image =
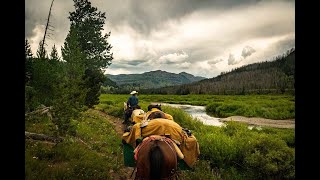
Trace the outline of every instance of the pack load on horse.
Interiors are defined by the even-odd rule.
[[[151,103],[148,107],[148,111],[146,113],[142,113],[138,115],[136,114],[133,115],[131,119],[133,124],[137,123],[141,123],[143,120],[147,120],[150,119],[150,114],[154,113],[155,112],[163,113],[164,115],[164,117],[162,117],[170,120],[173,120],[173,117],[169,114],[163,112],[161,108],[161,104],[159,104]]]
[[[143,116],[145,113],[143,109],[138,105],[133,107],[134,108],[130,108],[128,107],[126,102],[123,102],[124,110],[124,117],[125,115],[124,123],[129,124],[134,124],[134,120],[133,122],[134,117],[139,116]]]
[[[188,130],[183,128],[171,119],[165,118],[170,116],[159,109],[149,105],[148,112],[144,114],[145,119],[140,122],[135,123],[130,129],[129,132],[125,132],[122,137],[122,139],[124,150],[124,160],[125,166],[136,167],[136,177],[149,179],[153,174],[161,173],[161,177],[165,178],[173,177],[178,168],[182,170],[192,168],[200,154],[199,145],[194,135]]]

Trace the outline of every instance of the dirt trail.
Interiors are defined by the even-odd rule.
[[[107,114],[107,113],[97,110],[92,110],[98,112],[101,116],[105,117],[105,119],[114,125],[115,129],[119,136],[121,138],[123,134],[125,126],[126,125],[122,124],[123,120],[120,118],[115,117]],[[133,167],[125,167],[123,164],[123,166],[119,171],[118,173],[114,172],[111,171],[110,174],[111,178],[115,180],[133,180],[134,178],[134,173],[130,179],[130,177],[134,169]]]
[[[263,118],[253,117],[250,118],[241,116],[230,116],[232,117],[225,118],[221,118],[220,120],[221,122],[230,121],[234,121],[246,123],[250,125],[257,126],[265,126],[279,128],[295,128],[295,119],[281,120],[276,120]]]

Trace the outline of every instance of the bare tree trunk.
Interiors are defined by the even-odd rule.
[[[55,143],[63,141],[63,138],[60,137],[50,136],[43,134],[32,133],[25,131],[25,138],[27,139],[31,139],[45,141],[55,142]]]
[[[41,52],[41,56],[39,56],[44,58],[45,57],[44,52],[44,48],[45,40],[47,33],[47,29],[48,31],[49,24],[51,13],[51,11],[54,0],[52,0],[51,5],[49,11],[49,13],[46,26],[43,40],[42,41],[41,47],[42,45]]]

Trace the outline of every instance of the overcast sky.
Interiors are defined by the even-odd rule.
[[[106,13],[106,20],[103,33],[111,32],[108,42],[113,46],[112,50],[114,57],[111,66],[107,67],[106,74],[138,74],[159,69],[164,71],[176,73],[185,72],[198,76],[211,78],[230,70],[248,64],[269,60],[295,47],[295,1],[286,0],[157,0],[91,0],[93,6]],[[25,0],[25,36],[30,42],[33,54],[36,54],[39,43],[43,36],[51,0]],[[73,0],[55,0],[52,11],[51,24],[55,28],[47,42],[46,50],[50,52],[54,43],[58,49],[59,54],[70,27],[69,12],[74,11]]]

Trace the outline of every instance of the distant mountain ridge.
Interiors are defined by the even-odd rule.
[[[122,74],[116,75],[106,74],[107,81],[109,86],[110,84],[110,80],[114,82],[117,86],[117,87],[126,88],[142,89],[155,88],[159,88],[169,86],[179,85],[193,83],[201,80],[206,79],[205,77],[197,76],[184,72],[182,72],[178,74],[164,71],[160,70],[155,70],[157,71],[144,72],[146,73],[138,74]]]
[[[161,88],[145,89],[141,91],[142,93],[157,94],[216,94],[220,95],[249,94],[267,94],[271,93],[275,94],[290,93],[295,93],[295,50],[291,49],[282,55],[275,57],[274,60],[250,64],[234,69],[229,72],[224,72],[217,76],[217,77],[205,79],[193,83]]]

